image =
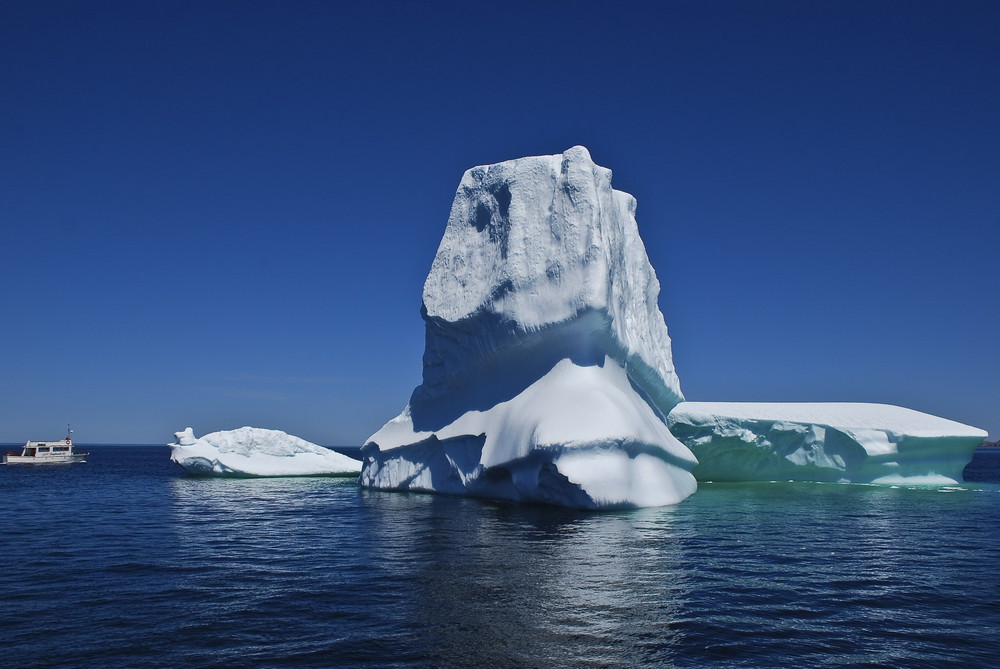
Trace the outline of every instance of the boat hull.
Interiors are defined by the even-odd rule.
[[[41,456],[5,455],[3,459],[3,464],[61,464],[84,463],[86,454],[75,454],[71,455]]]

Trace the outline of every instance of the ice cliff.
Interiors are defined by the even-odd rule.
[[[560,155],[532,157],[473,168],[465,173],[456,193],[445,231],[424,286],[422,314],[427,326],[422,380],[401,415],[389,422],[363,445],[360,483],[370,488],[429,491],[554,504],[580,508],[620,508],[663,505],[680,501],[695,491],[694,456],[666,430],[665,415],[683,399],[672,362],[669,335],[657,302],[660,288],[635,224],[636,199],[611,187],[611,171],[594,164],[585,148],[577,146]]]
[[[699,462],[693,473],[702,481],[756,481],[779,480],[896,483],[961,483],[962,471],[986,436],[985,431],[938,417],[896,406],[858,403],[758,403],[683,402],[667,416],[671,432],[695,453]]]
[[[349,457],[278,430],[244,427],[234,430],[209,433],[200,438],[195,437],[191,427],[174,434],[177,442],[171,444],[171,459],[192,474],[206,476],[297,476],[320,475],[355,475],[361,470],[361,462]]]

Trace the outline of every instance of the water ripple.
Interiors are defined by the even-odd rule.
[[[349,480],[324,478],[219,480],[186,478],[166,460],[165,449],[96,447],[88,465],[30,472],[5,467],[0,479],[7,512],[0,521],[5,567],[0,573],[0,608],[5,630],[2,666],[421,667],[789,666],[988,667],[1000,656],[998,594],[1000,486],[986,482],[941,489],[823,484],[709,484],[678,507],[598,514],[434,496],[360,491]]]

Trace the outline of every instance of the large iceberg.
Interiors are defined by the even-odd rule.
[[[171,460],[192,474],[206,476],[254,477],[261,476],[358,475],[362,462],[278,430],[249,427],[210,433],[200,438],[195,437],[191,427],[175,433],[176,443],[171,443]]]
[[[962,481],[962,470],[987,435],[985,431],[956,422],[897,406],[861,403],[762,403],[684,402],[675,407],[667,417],[671,432],[697,456],[699,463],[693,472],[700,481],[759,481],[778,480],[948,484]]]
[[[370,488],[428,491],[553,504],[587,509],[656,506],[679,502],[695,491],[694,456],[666,429],[665,416],[683,398],[672,362],[670,339],[657,303],[659,285],[637,230],[634,197],[611,188],[611,171],[595,165],[586,149],[577,145],[560,155],[531,157],[470,169],[460,181],[444,235],[424,285],[422,315],[427,325],[422,384],[415,389],[405,410],[371,437],[362,448],[361,484]]]

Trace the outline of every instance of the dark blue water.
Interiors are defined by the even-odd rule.
[[[995,667],[1000,650],[1000,452],[978,452],[964,486],[920,488],[825,484],[703,484],[694,496],[674,507],[615,513],[584,513],[435,496],[360,491],[349,478],[201,479],[186,476],[170,462],[165,447],[94,446],[87,465],[0,467],[0,630],[0,665],[7,667],[261,667],[454,666],[518,667],[655,666],[782,666]]]

